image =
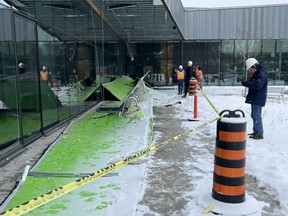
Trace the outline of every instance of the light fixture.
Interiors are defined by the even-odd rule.
[[[137,4],[111,4],[113,5],[108,5],[106,6],[108,10],[110,9],[111,10],[124,8],[137,6]]]
[[[153,5],[156,6],[163,5],[163,4],[162,0],[153,0]]]
[[[135,17],[140,15],[130,14],[118,14],[115,16],[120,17]]]
[[[87,15],[81,14],[65,14],[67,15],[63,15],[63,17],[70,18],[76,18],[87,17]]]
[[[135,60],[134,59],[133,53],[132,50],[130,43],[127,38],[125,38],[125,42],[128,53],[131,61]]]

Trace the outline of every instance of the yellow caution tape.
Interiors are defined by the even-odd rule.
[[[164,146],[170,143],[179,139],[184,136],[201,128],[217,120],[221,117],[217,115],[217,117],[198,126],[188,131],[169,139],[149,148],[147,148],[141,151],[118,162],[112,164],[95,172],[83,177],[76,180],[63,186],[57,188],[32,200],[26,202],[18,206],[0,214],[1,215],[10,216],[18,215],[22,215],[31,211],[59,197],[72,191],[93,181],[100,177],[117,169],[143,156]]]
[[[215,206],[211,205],[209,206],[205,209],[203,213],[206,214],[210,213],[214,208],[214,207]]]
[[[208,102],[218,115],[220,115],[220,113],[210,100],[201,88],[198,88],[199,91],[200,89],[200,91],[204,97],[205,97]]]
[[[63,186],[57,188],[32,200],[26,202],[18,206],[0,214],[1,215],[9,216],[16,215],[22,215],[31,211],[59,197],[72,191],[93,181],[125,165],[130,163],[139,158],[168,144],[179,139],[184,136],[201,128],[221,118],[221,116],[219,116],[219,112],[212,103],[200,87],[199,89],[203,95],[218,115],[217,117],[198,126],[188,131],[169,139],[149,148],[143,150],[118,162],[112,164],[95,172],[74,181]],[[215,207],[210,206],[204,211],[211,209],[210,211]]]

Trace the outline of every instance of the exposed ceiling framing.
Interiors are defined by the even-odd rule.
[[[183,40],[182,36],[180,32],[172,18],[170,13],[161,0],[11,0],[12,4],[18,10],[28,15],[33,17],[38,21],[50,27],[55,27],[71,35],[78,36],[81,40],[90,41],[97,41],[105,39],[105,41],[125,40],[134,41],[164,41]],[[10,0],[5,1],[10,4]]]

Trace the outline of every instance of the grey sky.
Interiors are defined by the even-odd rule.
[[[189,0],[181,0],[183,4],[184,7],[202,7],[206,8],[223,7],[229,7],[248,6],[262,5],[273,4],[288,4],[288,0],[240,0],[242,1],[236,0],[223,0],[219,1],[211,0],[203,0],[199,1]]]

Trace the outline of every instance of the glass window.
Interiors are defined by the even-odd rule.
[[[263,40],[262,43],[262,53],[261,58],[259,58],[260,63],[268,70],[269,74],[269,85],[271,84],[275,84],[276,80],[277,78],[278,80],[279,67],[278,56],[276,56],[276,47],[275,40]]]
[[[234,60],[234,48],[235,50],[234,44],[234,40],[223,40],[221,44],[221,70],[219,71],[223,72],[224,75],[225,73],[224,79],[226,84],[229,85],[240,85],[239,81],[237,84],[238,73],[237,75],[237,73]]]
[[[25,18],[15,14],[15,22],[16,46],[16,55],[18,67],[18,71],[19,77],[18,82],[18,98],[20,119],[22,127],[20,128],[25,142],[31,139],[36,136],[39,136],[41,131],[41,126],[39,94],[37,66],[37,53],[35,23]]]
[[[283,84],[288,85],[288,40],[278,40],[277,43],[277,50],[276,55],[278,56],[279,60],[279,71],[278,76],[279,76],[277,80],[278,80],[279,84]]]
[[[15,55],[14,49],[15,51],[14,43],[10,42],[0,42],[0,138],[0,157],[7,152],[20,145],[19,119],[18,106],[17,102],[16,83],[17,83],[16,78]]]
[[[169,77],[169,83],[170,85],[171,81],[176,83],[177,81],[175,73],[175,68],[177,68],[181,63],[182,65],[181,54],[181,43],[167,43],[167,73]]]
[[[11,15],[11,11],[7,9],[0,8],[0,30],[1,28],[0,35],[0,41],[11,41],[12,39],[12,26]]]
[[[236,72],[237,73],[239,78],[248,80],[247,79],[248,74],[245,68],[245,63],[247,58],[248,42],[247,40],[235,40],[235,45],[234,62],[234,72]]]

